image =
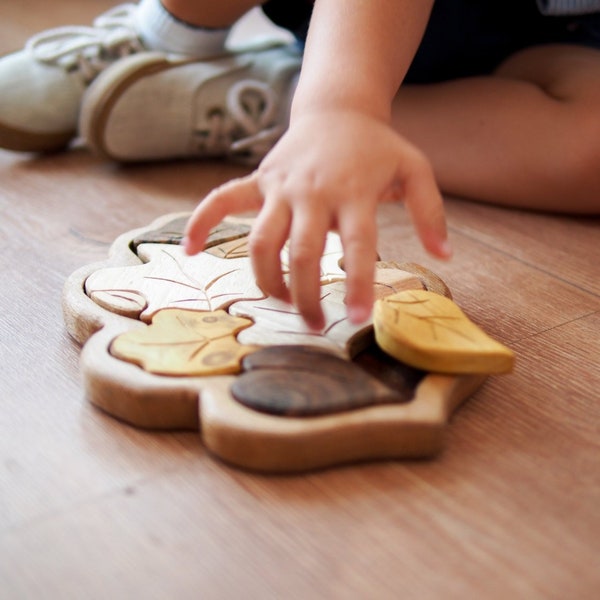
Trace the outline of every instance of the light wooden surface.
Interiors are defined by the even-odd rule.
[[[191,210],[198,198],[215,184],[244,171],[234,167],[191,163],[117,168],[78,151],[39,159],[0,152],[1,379],[0,398],[0,597],[10,599],[37,598],[475,598],[596,599],[600,583],[600,221],[519,213],[450,199],[447,204],[456,257],[447,265],[438,265],[424,255],[400,206],[386,206],[381,210],[380,251],[383,259],[413,261],[430,267],[447,281],[457,301],[477,324],[518,353],[514,374],[490,378],[453,418],[442,455],[434,461],[406,461],[330,470],[299,477],[263,477],[228,468],[210,458],[195,433],[151,434],[123,425],[90,407],[84,398],[78,372],[79,347],[64,332],[59,299],[65,278],[81,266],[104,258],[109,244],[122,232],[143,226],[165,213]],[[0,2],[0,44],[3,50],[19,48],[28,35],[46,26],[87,20],[111,4],[103,0],[47,2],[41,1]]]

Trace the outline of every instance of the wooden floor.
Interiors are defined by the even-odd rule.
[[[112,239],[167,213],[190,210],[212,186],[244,171],[230,165],[187,163],[121,167],[103,162],[81,149],[42,158],[0,151],[0,358],[0,597],[8,599],[53,598],[241,598],[596,599],[600,592],[600,220],[527,214],[448,199],[449,222],[456,255],[450,264],[436,264],[421,251],[400,205],[381,208],[381,251],[384,259],[420,262],[442,275],[470,317],[517,352],[517,368],[513,375],[490,378],[450,421],[443,453],[434,460],[367,464],[290,477],[269,477],[239,472],[212,459],[195,433],[150,433],[125,426],[90,406],[83,394],[78,368],[79,349],[63,328],[60,301],[63,282],[75,269],[106,257]],[[22,1],[0,3],[0,51],[18,49],[29,35],[47,26],[87,21],[112,4],[105,0]]]

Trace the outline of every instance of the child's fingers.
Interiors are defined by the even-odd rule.
[[[443,201],[430,165],[423,157],[415,154],[410,161],[404,163],[404,200],[418,235],[424,246],[430,253],[440,258],[450,258],[451,250],[447,237],[447,229]]]
[[[267,198],[264,203],[262,209],[254,223],[249,239],[250,253],[253,269],[257,284],[266,294],[290,302],[290,295],[283,279],[281,260],[281,251],[289,235],[291,216],[291,212],[287,203],[271,201]]]
[[[326,236],[330,225],[328,212],[324,211],[304,210],[299,210],[294,213],[289,244],[290,290],[293,302],[308,325],[315,330],[320,330],[326,325],[320,301],[321,297],[321,258],[324,252]]]
[[[377,233],[376,218],[372,211],[372,203],[364,203],[360,205],[349,206],[338,215],[338,228],[344,251],[344,265],[346,273],[346,303],[350,320],[354,323],[361,323],[369,317],[372,309],[373,296],[374,267],[376,259]]]
[[[213,190],[199,203],[187,223],[184,235],[184,245],[186,253],[193,255],[203,250],[206,239],[211,229],[228,215],[259,209],[262,205],[263,199],[257,181],[256,172],[248,176],[232,180]]]

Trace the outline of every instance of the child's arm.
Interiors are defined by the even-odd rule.
[[[294,302],[308,324],[318,329],[323,326],[323,315],[320,307],[319,266],[327,230],[338,229],[344,246],[348,313],[353,321],[360,322],[369,316],[373,298],[373,271],[376,254],[376,206],[380,201],[401,199],[406,202],[421,240],[429,251],[442,258],[448,255],[442,200],[429,163],[418,150],[394,132],[389,126],[391,102],[407,70],[425,27],[432,0],[316,0],[301,76],[293,104],[290,127],[256,172],[246,178],[231,182],[211,193],[197,208],[188,225],[186,247],[189,254],[201,250],[209,230],[227,214],[254,209],[261,209],[249,240],[252,262],[258,284],[267,294]],[[289,236],[290,242],[290,290],[284,286],[279,254]]]

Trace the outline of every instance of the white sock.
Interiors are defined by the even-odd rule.
[[[159,0],[140,0],[136,15],[138,28],[142,41],[148,49],[158,50],[170,53],[190,55],[199,58],[214,56],[223,52],[230,29],[216,29],[197,27],[179,20],[166,10]]]

